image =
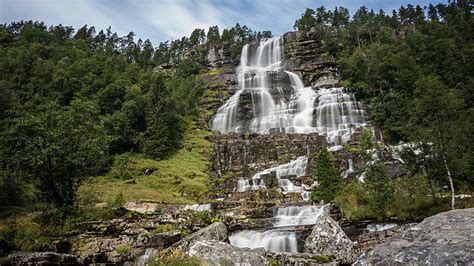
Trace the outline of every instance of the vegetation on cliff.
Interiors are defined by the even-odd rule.
[[[320,7],[315,10],[309,9],[295,23],[295,29],[310,30],[314,40],[321,40],[324,46],[336,60],[344,86],[352,89],[358,99],[369,105],[373,123],[381,128],[388,143],[396,144],[400,141],[418,143],[417,145],[431,148],[419,149],[418,158],[408,157],[406,162],[411,168],[411,172],[427,176],[428,180],[442,186],[447,185],[456,188],[468,187],[467,191],[473,191],[472,140],[474,135],[472,89],[474,84],[472,62],[474,57],[473,36],[472,4],[467,1],[453,1],[447,4],[430,5],[426,7],[407,5],[393,11],[390,15],[381,9],[378,13],[361,6],[351,18],[347,9],[340,6],[333,11]]]

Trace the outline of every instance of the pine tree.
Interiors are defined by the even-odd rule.
[[[320,151],[318,158],[316,162],[315,173],[315,178],[320,184],[318,188],[313,191],[311,195],[311,199],[316,202],[324,201],[324,202],[328,203],[332,201],[340,187],[341,177],[337,174],[337,170],[332,160],[331,155],[327,149],[324,146]]]

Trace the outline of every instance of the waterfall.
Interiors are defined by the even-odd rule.
[[[146,248],[144,254],[139,256],[136,260],[134,264],[134,265],[139,266],[145,266],[151,257],[157,255],[159,252],[159,250],[152,248]]]
[[[317,220],[321,215],[329,212],[328,205],[319,206],[313,205],[307,205],[305,206],[291,206],[282,208],[278,208],[277,213],[275,217],[276,221],[274,224],[275,227],[293,226],[306,225],[310,225],[315,224]]]
[[[251,190],[255,190],[263,188],[266,188],[264,181],[260,178],[264,175],[272,173],[270,172],[275,172],[278,185],[283,189],[283,193],[301,193],[303,200],[309,200],[310,192],[303,186],[298,186],[293,183],[288,179],[282,177],[299,176],[297,177],[306,175],[306,172],[308,160],[308,156],[301,156],[296,159],[289,162],[275,167],[269,168],[255,174],[252,178],[248,179],[240,178],[234,191],[239,192],[243,192]]]
[[[353,165],[353,161],[352,159],[348,159],[348,169],[344,171],[341,173],[341,177],[346,178],[351,174],[356,172]]]
[[[229,240],[232,245],[242,248],[265,248],[266,250],[278,253],[286,252],[297,253],[297,243],[296,236],[294,232],[281,231],[277,230],[271,230],[260,232],[253,230],[243,230],[235,233],[229,236]]]
[[[219,108],[211,124],[211,128],[225,134],[231,132],[243,133],[248,132],[263,134],[270,133],[270,131],[292,133],[311,133],[315,132],[326,136],[329,143],[337,144],[349,141],[355,127],[366,125],[366,115],[360,103],[356,101],[353,95],[339,87],[320,89],[305,87],[303,82],[297,74],[284,70],[282,63],[284,59],[283,48],[283,38],[275,37],[260,42],[256,50],[248,45],[244,46],[241,54],[240,65],[237,70],[239,89],[224,105]]]
[[[381,224],[369,224],[366,229],[368,232],[372,232],[383,231],[394,228],[398,226],[398,224],[394,223],[385,223]]]
[[[305,225],[311,225],[315,224],[320,216],[329,212],[328,205],[319,206],[311,205],[307,205],[305,206],[287,206],[289,207],[278,208],[274,217],[276,221],[273,225],[275,229],[266,230],[262,232],[254,230],[245,230],[236,232],[229,236],[229,240],[232,245],[242,248],[264,248],[269,251],[280,253],[285,252],[296,253],[298,252],[296,235],[293,228],[287,228],[289,227]]]

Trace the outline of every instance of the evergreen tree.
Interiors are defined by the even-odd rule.
[[[337,170],[332,160],[331,155],[327,149],[324,146],[320,151],[316,162],[315,169],[315,178],[319,183],[319,187],[312,191],[311,196],[312,201],[317,202],[323,201],[327,203],[331,202],[335,198],[336,194],[340,187],[341,181],[341,177],[337,174]]]
[[[310,30],[310,28],[316,24],[316,20],[314,16],[315,15],[315,11],[313,9],[307,8],[306,10],[300,19],[296,20],[294,25],[294,29],[299,30]]]

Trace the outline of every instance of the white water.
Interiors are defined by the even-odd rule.
[[[139,256],[136,260],[134,265],[139,266],[145,266],[150,258],[155,255],[158,254],[158,250],[157,250],[153,248],[146,248],[144,254]]]
[[[367,227],[367,229],[369,232],[384,231],[398,226],[398,224],[393,223],[389,223],[387,224],[369,224]]]
[[[344,171],[341,173],[341,177],[346,178],[351,174],[356,172],[353,165],[353,161],[352,159],[348,159],[348,169]]]
[[[301,193],[302,199],[307,200],[309,199],[310,193],[305,186],[298,186],[294,184],[288,179],[283,177],[296,176],[298,177],[306,175],[306,171],[307,167],[308,159],[306,156],[301,156],[296,159],[289,162],[289,163],[266,169],[260,172],[256,173],[253,177],[249,179],[245,179],[241,178],[238,182],[236,187],[233,191],[239,192],[243,192],[251,190],[255,190],[263,188],[266,188],[264,181],[260,178],[264,175],[272,173],[270,172],[275,172],[278,185],[283,189],[283,193]]]
[[[304,225],[314,225],[320,216],[329,212],[328,205],[321,206],[307,205],[305,206],[292,206],[280,208],[277,209],[273,226],[279,229],[272,229],[261,232],[254,230],[245,230],[233,233],[229,238],[230,243],[235,246],[243,248],[264,248],[269,251],[280,253],[284,252],[297,253],[297,244],[296,233],[290,229],[282,229],[282,227],[290,227]]]
[[[244,230],[235,233],[229,236],[229,240],[232,245],[242,248],[265,248],[266,250],[278,253],[286,252],[297,253],[297,243],[296,236],[294,232],[283,231],[277,230],[270,230],[262,232],[257,231],[253,230]]]
[[[302,80],[297,74],[283,70],[282,64],[283,56],[283,41],[282,37],[275,37],[261,42],[255,53],[249,53],[249,46],[245,45],[242,51],[240,65],[237,70],[239,86],[239,90],[222,106],[218,110],[212,122],[212,128],[225,134],[231,132],[251,132],[263,134],[269,133],[271,129],[282,132],[291,133],[311,133],[316,132],[326,136],[328,141],[334,144],[348,142],[355,128],[366,124],[366,115],[359,102],[355,100],[353,96],[340,87],[316,90],[311,87],[305,87]],[[240,103],[241,95],[250,94],[252,106],[252,117],[250,121],[239,118],[239,113],[243,112]],[[286,76],[289,80],[292,91],[289,97],[285,98],[284,87],[279,81],[275,82],[275,76],[280,80]]]
[[[308,205],[304,206],[291,206],[282,208],[278,208],[276,216],[275,215],[276,220],[274,224],[275,227],[293,226],[306,225],[310,225],[315,224],[320,216],[329,212],[328,205],[319,206],[313,205]]]

